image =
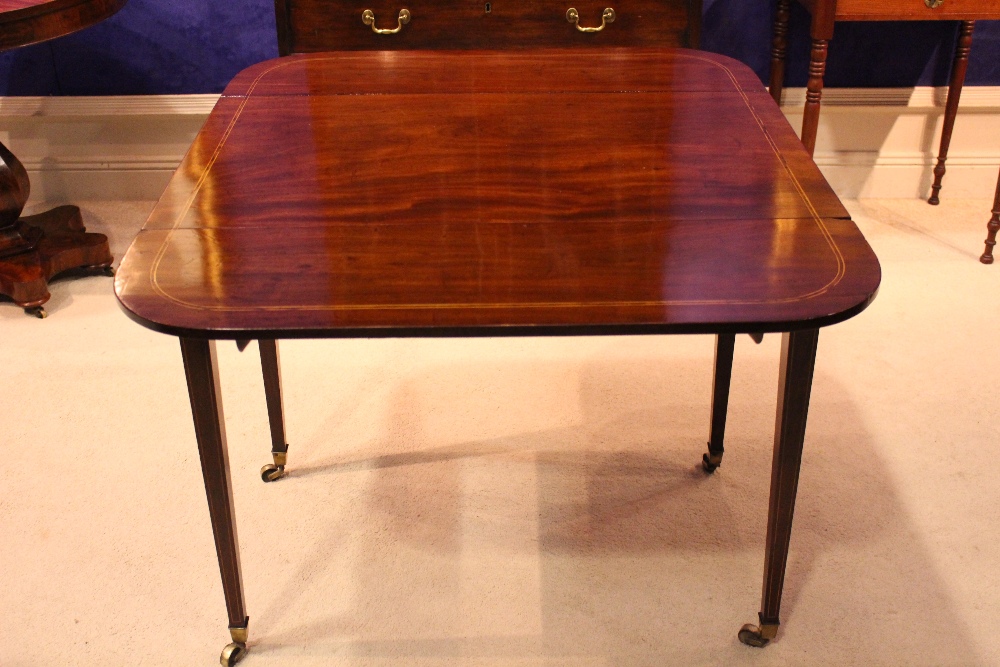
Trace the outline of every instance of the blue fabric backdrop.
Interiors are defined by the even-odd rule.
[[[64,38],[0,54],[0,95],[80,95],[218,93],[240,69],[277,54],[272,0],[131,0],[123,10],[105,22]],[[826,82],[830,86],[861,87],[899,87],[946,84],[958,24],[948,22],[903,23],[839,23],[829,59]],[[768,72],[773,1],[769,0],[704,0],[703,48],[744,60],[765,82]],[[1000,22],[980,22],[976,29],[966,85],[1000,85]],[[807,13],[793,2],[787,86],[805,85],[809,46]]]

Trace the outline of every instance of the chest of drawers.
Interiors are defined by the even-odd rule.
[[[593,45],[616,46],[698,46],[701,0],[570,0],[353,0],[275,0],[281,54],[338,50],[457,49],[493,49],[546,46],[565,47]]]

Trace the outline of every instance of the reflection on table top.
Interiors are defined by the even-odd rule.
[[[220,337],[292,336],[453,335],[781,330],[830,324],[859,312],[873,298],[879,282],[878,261],[775,105],[749,68],[722,56],[667,48],[488,52],[360,52],[298,56],[262,63],[239,74],[226,91],[119,269],[115,288],[127,312],[147,326],[171,333]]]

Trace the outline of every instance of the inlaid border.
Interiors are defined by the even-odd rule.
[[[330,61],[365,57],[358,54],[331,54],[315,57],[281,59],[257,75],[247,90],[205,167],[197,183],[164,238],[151,265],[149,276],[153,291],[168,301],[186,308],[204,311],[239,312],[317,311],[430,310],[448,310],[467,309],[472,310],[561,308],[644,307],[725,305],[758,305],[792,303],[808,300],[825,294],[842,280],[846,272],[846,262],[832,235],[801,184],[751,103],[749,97],[732,71],[723,64],[693,52],[677,51],[674,55],[707,63],[723,71],[729,79],[791,180],[837,261],[837,270],[833,278],[823,286],[803,295],[774,299],[729,299],[630,301],[541,302],[499,303],[420,303],[398,304],[326,304],[304,305],[286,304],[251,306],[208,305],[186,301],[172,295],[159,285],[158,271],[171,239],[192,207],[256,88],[265,77],[283,68],[306,61]]]

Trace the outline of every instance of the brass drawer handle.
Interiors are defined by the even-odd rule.
[[[408,9],[401,9],[398,15],[398,26],[393,29],[380,29],[375,26],[375,16],[373,10],[367,9],[362,12],[362,20],[365,25],[369,25],[374,33],[379,34],[397,34],[402,28],[402,27],[410,21],[411,15]]]
[[[598,27],[581,27],[579,24],[579,14],[577,9],[571,7],[567,10],[566,15],[567,21],[574,24],[579,31],[587,33],[592,33],[602,31],[607,24],[614,22],[616,15],[615,11],[611,8],[605,8],[602,14],[602,24]]]
[[[924,0],[927,7],[931,9],[935,9],[939,7],[943,4],[944,0]]]

